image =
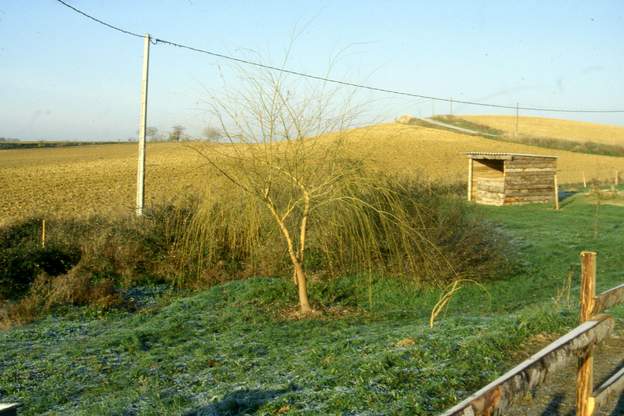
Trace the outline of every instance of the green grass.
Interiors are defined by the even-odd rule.
[[[342,414],[346,415],[401,414],[431,415],[439,412],[511,367],[521,346],[536,333],[561,333],[575,325],[576,311],[556,296],[570,271],[574,272],[572,304],[578,297],[578,255],[581,250],[598,251],[598,290],[623,282],[624,258],[621,254],[624,207],[602,205],[597,207],[580,197],[564,205],[559,213],[543,205],[479,209],[508,234],[522,263],[515,274],[486,284],[487,295],[481,288],[468,287],[460,292],[432,330],[427,327],[428,314],[440,291],[424,291],[394,279],[355,277],[311,284],[311,296],[319,309],[325,306],[326,313],[314,319],[298,320],[288,317],[297,298],[288,280],[259,278],[231,282],[174,301],[160,300],[158,304],[134,314],[115,312],[100,315],[90,309],[73,309],[30,325],[0,333],[0,402],[17,400],[24,404],[22,415],[49,414],[194,414],[219,415],[268,414]],[[397,344],[408,337],[415,342]],[[622,318],[622,308],[613,310]]]

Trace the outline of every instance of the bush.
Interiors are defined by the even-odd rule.
[[[426,184],[415,181],[403,182],[377,175],[369,185],[346,190],[346,197],[360,202],[356,204],[334,205],[328,204],[316,210],[310,219],[306,245],[305,267],[307,272],[319,277],[329,278],[364,272],[372,272],[382,275],[394,275],[424,284],[442,284],[460,276],[483,280],[510,269],[507,246],[499,231],[476,215],[475,211],[458,196],[456,187]],[[280,234],[266,209],[231,190],[212,188],[186,230],[185,245],[178,247],[182,263],[179,276],[182,285],[187,285],[212,283],[230,278],[256,275],[289,276],[292,272]]]
[[[132,287],[164,283],[178,287],[201,288],[229,280],[254,276],[291,276],[292,270],[278,231],[262,207],[244,203],[230,190],[224,189],[211,195],[210,214],[216,219],[198,233],[195,222],[200,210],[198,200],[189,200],[176,206],[165,205],[146,210],[144,217],[91,218],[86,220],[49,220],[47,248],[40,248],[40,218],[34,218],[0,229],[0,296],[13,301],[0,308],[0,321],[26,322],[60,305],[90,305],[102,310],[124,304],[122,293]],[[399,182],[390,178],[376,178],[385,181],[385,195],[374,186],[352,189],[350,195],[366,206],[381,208],[366,210],[327,206],[317,211],[310,219],[305,266],[312,280],[328,280],[327,292],[321,297],[350,306],[354,288],[346,286],[343,280],[330,283],[337,276],[361,275],[392,276],[422,285],[441,285],[458,277],[481,280],[505,273],[510,267],[505,240],[496,228],[478,216],[473,208],[465,203],[456,188],[412,182]],[[362,227],[367,227],[367,233],[361,234]]]
[[[138,285],[173,280],[178,263],[172,251],[176,237],[174,231],[179,229],[173,225],[177,218],[183,218],[184,209],[175,209],[170,206],[164,206],[146,211],[144,218],[127,217],[105,218],[95,217],[83,220],[49,220],[46,227],[49,238],[44,249],[40,242],[41,218],[31,218],[0,229],[0,326],[28,322],[60,305],[89,305],[101,310],[124,304],[122,293],[125,289]]]
[[[40,241],[41,219],[34,218],[0,230],[0,298],[14,299],[23,295],[37,276],[42,273],[52,276],[64,274],[80,260],[80,250],[75,246],[64,244],[57,242],[52,242],[42,247]]]

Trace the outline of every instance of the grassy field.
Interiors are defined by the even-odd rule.
[[[432,330],[427,327],[428,314],[440,293],[437,289],[423,290],[395,280],[375,279],[371,283],[354,275],[328,283],[313,282],[311,296],[324,314],[315,319],[299,320],[293,318],[294,293],[287,279],[257,278],[223,284],[203,292],[174,300],[166,291],[155,297],[146,289],[132,294],[148,305],[135,314],[115,312],[102,315],[90,309],[71,309],[36,323],[0,333],[0,401],[18,400],[24,404],[23,415],[48,414],[128,414],[145,415],[168,414],[227,415],[258,414],[433,415],[491,380],[520,359],[543,334],[558,334],[575,325],[579,278],[579,251],[589,249],[598,251],[598,291],[622,282],[622,208],[615,205],[598,205],[579,195],[566,202],[560,212],[541,205],[518,207],[480,207],[479,211],[501,226],[513,244],[522,263],[512,275],[485,284],[485,290],[470,286],[461,291]],[[570,291],[565,290],[569,272],[573,277]],[[613,311],[622,319],[622,308]]]
[[[518,134],[527,136],[542,137],[575,141],[584,142],[588,141],[610,145],[624,145],[624,127],[611,125],[603,125],[585,122],[566,120],[560,120],[548,118],[521,116],[518,122]],[[508,134],[513,134],[515,130],[516,120],[516,116],[462,116],[460,118],[506,132]]]
[[[33,215],[52,216],[83,216],[93,214],[126,213],[133,211],[136,174],[136,144],[111,144],[79,147],[0,150],[0,187],[3,191],[3,197],[0,201],[0,224],[9,220]],[[607,180],[613,178],[614,170],[624,171],[624,158],[582,154],[498,141],[422,127],[396,124],[386,124],[353,130],[346,135],[347,148],[355,157],[364,159],[371,168],[406,177],[417,177],[427,181],[464,182],[467,174],[467,162],[462,152],[475,151],[514,152],[559,155],[559,183],[580,183],[584,172],[588,181],[592,179]],[[146,195],[147,203],[175,198],[188,192],[198,192],[204,182],[216,174],[207,167],[203,158],[189,146],[202,146],[198,144],[172,143],[154,143],[148,145],[147,162]]]

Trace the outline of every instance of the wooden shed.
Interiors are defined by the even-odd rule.
[[[468,191],[468,199],[477,203],[492,205],[505,205],[552,202],[558,205],[556,176],[557,156],[549,156],[526,154],[506,153],[470,152],[465,154],[469,157]]]

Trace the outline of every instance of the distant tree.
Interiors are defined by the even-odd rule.
[[[186,129],[184,126],[180,125],[176,125],[172,127],[172,130],[169,134],[169,141],[179,141],[183,138],[183,134]]]
[[[224,138],[224,136],[223,132],[216,128],[209,126],[203,129],[202,133],[203,135],[207,140],[217,142]]]
[[[157,127],[147,127],[146,131],[146,135],[148,139],[152,140],[152,141],[156,139],[159,132]]]

